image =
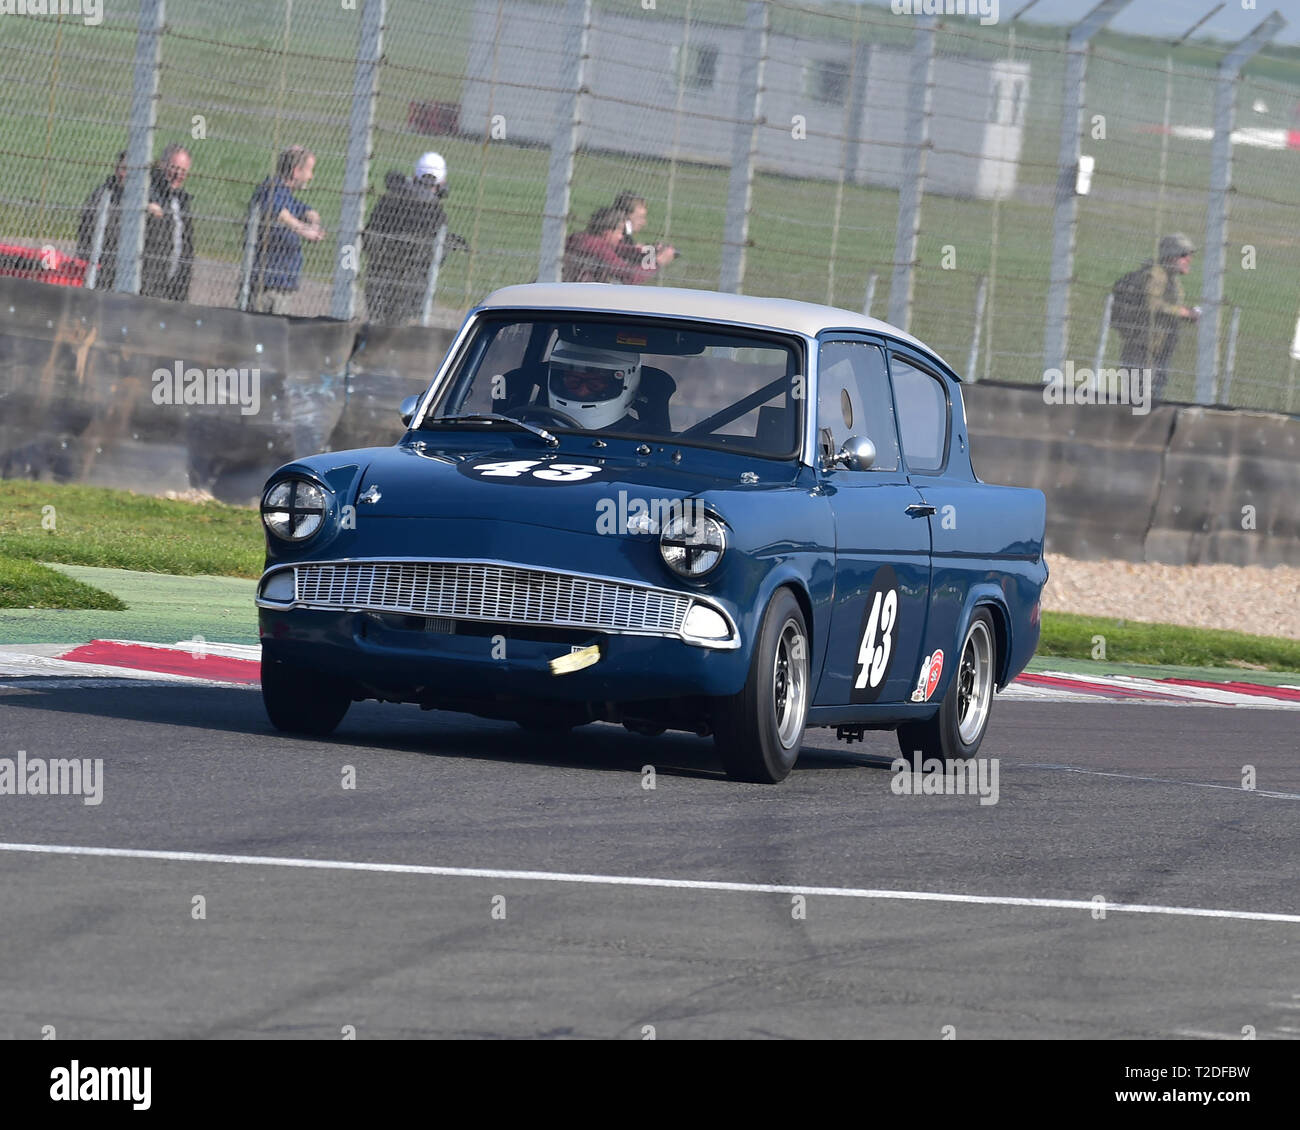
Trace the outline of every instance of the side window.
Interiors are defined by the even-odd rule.
[[[937,471],[943,468],[948,430],[948,410],[946,390],[939,379],[916,367],[897,354],[892,354],[890,363],[903,449],[910,471]]]
[[[899,448],[884,352],[880,347],[863,342],[831,341],[822,345],[819,357],[818,434],[822,454],[838,452],[848,437],[868,437],[877,448],[877,458],[872,470],[897,470],[899,466]]]

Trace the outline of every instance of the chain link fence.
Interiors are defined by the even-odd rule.
[[[647,284],[744,290],[861,309],[910,328],[971,378],[1039,382],[1052,366],[1117,366],[1122,339],[1109,325],[1113,283],[1154,255],[1161,235],[1181,230],[1200,248],[1182,284],[1203,320],[1184,325],[1168,362],[1167,398],[1297,412],[1300,392],[1291,346],[1300,309],[1300,269],[1293,218],[1300,201],[1300,55],[1267,46],[1272,24],[1235,60],[1227,45],[1107,36],[1104,11],[1089,32],[959,16],[936,20],[867,5],[725,0],[228,0],[65,0],[65,12],[0,15],[4,171],[0,173],[0,272],[292,314],[451,322],[497,286],[563,275],[565,242],[624,191],[645,198],[649,215],[633,242],[673,246],[681,255],[642,277]],[[364,238],[386,193],[417,199],[416,161],[431,150],[446,159],[446,192],[419,232]],[[400,281],[411,301],[385,306],[382,239],[404,240]],[[310,167],[281,166],[292,146],[315,157]],[[294,218],[293,240],[276,228],[282,205]]]

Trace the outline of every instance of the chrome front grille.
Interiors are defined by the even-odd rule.
[[[361,563],[296,565],[295,570],[296,601],[315,607],[356,609],[505,623],[549,625],[613,631],[680,634],[691,600],[689,596],[610,581],[505,565],[473,562]]]

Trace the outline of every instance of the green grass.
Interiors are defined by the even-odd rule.
[[[127,607],[117,597],[30,561],[0,556],[0,608],[85,609],[123,611]]]
[[[1104,637],[1104,658],[1110,662],[1195,667],[1261,668],[1270,671],[1300,671],[1300,641],[1270,637],[1251,636],[1243,633],[1111,619],[1056,612],[1043,612],[1042,633],[1037,655],[1085,659],[1099,659],[1097,637]]]
[[[100,598],[114,603],[84,604],[93,589],[60,579],[33,563],[50,562],[183,575],[202,574],[256,578],[261,572],[265,545],[257,511],[213,503],[197,504],[153,498],[100,488],[11,480],[0,481],[0,557],[6,564],[0,575],[0,607],[121,608],[121,603],[103,593]],[[64,597],[74,603],[57,603]]]

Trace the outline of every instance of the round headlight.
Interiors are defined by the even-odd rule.
[[[322,525],[326,511],[326,498],[323,489],[314,483],[300,479],[288,479],[277,483],[267,490],[261,504],[262,519],[267,529],[276,536],[284,540],[301,541],[311,537]]]
[[[699,578],[715,568],[721,559],[726,546],[725,531],[722,523],[712,516],[704,513],[694,513],[673,517],[665,524],[660,539],[661,556],[668,567],[683,578]]]

